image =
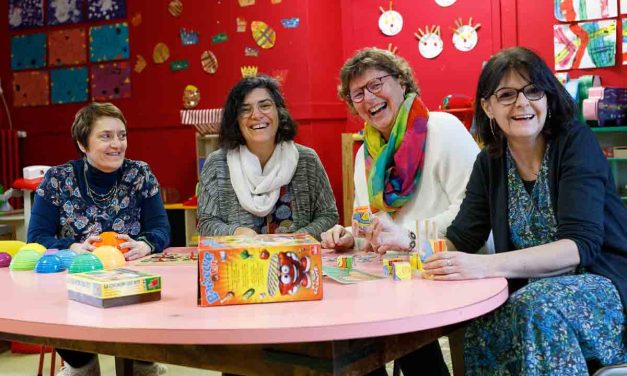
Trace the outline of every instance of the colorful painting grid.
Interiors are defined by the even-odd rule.
[[[8,0],[9,12],[8,14],[9,28],[12,29],[39,27],[43,26],[43,0]]]
[[[13,74],[13,90],[14,106],[18,107],[44,105],[49,105],[49,79],[48,72],[44,71],[30,71],[28,72],[17,72]]]
[[[616,30],[617,24],[616,20],[605,20],[603,21],[583,22],[579,23],[569,24],[554,25],[554,48],[555,70],[580,69],[611,66],[615,65],[616,49]]]
[[[50,67],[59,66],[83,64],[87,63],[86,33],[85,29],[78,28],[76,29],[64,29],[51,31],[48,36],[48,63]]]
[[[102,62],[107,61],[128,59],[130,54],[129,49],[129,36],[127,23],[119,23],[115,24],[99,26],[90,28],[89,36],[90,46],[90,62]]]
[[[126,17],[126,0],[88,0],[88,20],[110,20],[122,18]]]
[[[622,63],[623,65],[627,65],[627,18],[623,18],[622,21]],[[627,2],[626,0],[625,6],[627,7]],[[627,8],[625,11],[627,12]]]
[[[100,64],[92,66],[91,73],[91,87],[92,99],[97,100],[106,100],[122,98],[129,98],[131,94],[130,75],[131,77],[131,67],[129,62],[117,62],[119,63]]]
[[[36,33],[38,34],[18,35],[11,37],[11,66],[12,70],[37,69],[45,66],[46,46],[46,33]]]
[[[87,67],[77,67],[73,68],[52,69],[50,73],[51,85],[51,96],[53,104],[61,104],[68,103],[83,102],[88,99],[88,72]]]
[[[83,0],[48,0],[48,25],[74,24],[83,21]]]
[[[617,0],[554,0],[554,15],[556,19],[563,22],[567,22],[589,20],[608,18],[617,16]]]

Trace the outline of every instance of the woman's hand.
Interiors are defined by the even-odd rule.
[[[342,226],[340,225],[336,225],[324,233],[321,234],[321,245],[323,248],[339,250],[344,250],[352,248],[354,245],[354,240],[353,235]]]
[[[125,259],[128,261],[134,260],[148,255],[152,252],[151,246],[147,242],[143,241],[137,241],[133,239],[129,236],[125,234],[118,234],[116,237],[119,239],[126,241],[118,246],[128,250],[124,254]]]
[[[374,251],[382,255],[391,250],[408,251],[411,245],[412,240],[414,241],[414,248],[415,246],[415,239],[410,238],[410,231],[395,223],[386,215],[379,216],[374,216],[369,227],[366,231],[366,238],[370,243]]]
[[[428,279],[432,275],[434,280],[455,280],[476,279],[490,277],[490,273],[491,255],[480,255],[454,251],[443,252],[435,253],[426,260],[423,266],[425,272]]]
[[[102,240],[99,236],[95,235],[89,235],[91,236],[87,237],[83,243],[75,243],[71,244],[69,249],[77,253],[82,253],[91,252],[95,250],[96,248],[92,243]]]
[[[245,227],[239,227],[234,231],[234,235],[257,235],[257,233],[253,230],[249,228]]]

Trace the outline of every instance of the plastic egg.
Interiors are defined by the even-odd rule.
[[[90,253],[83,253],[76,256],[73,260],[71,266],[70,264],[69,273],[80,273],[89,271],[100,270],[104,269],[103,265],[100,259],[94,255]]]
[[[37,263],[35,267],[35,273],[53,273],[60,272],[65,270],[62,259],[54,254],[48,254],[41,257]]]
[[[53,255],[59,252],[59,249],[54,248],[52,249],[47,249],[44,253],[43,255],[45,256],[46,255]]]
[[[0,252],[5,252],[12,256],[12,257],[17,253],[19,249],[25,245],[27,243],[21,242],[23,241],[7,240],[2,240],[4,241],[0,241]]]
[[[56,253],[56,256],[60,257],[62,261],[64,269],[69,269],[72,263],[72,262],[77,255],[77,253],[71,250],[67,249],[63,249]]]
[[[41,256],[41,254],[34,250],[28,249],[24,249],[19,251],[18,251],[11,261],[10,266],[10,270],[18,271],[22,271],[33,270],[37,262]]]
[[[120,267],[125,265],[126,261],[122,253],[118,248],[111,246],[102,246],[94,250],[93,254],[101,260],[103,265],[105,269],[112,269]]]
[[[33,250],[37,252],[41,255],[43,255],[46,250],[46,247],[38,243],[28,243],[26,244],[20,248],[18,252],[22,250]]]
[[[118,246],[127,240],[119,239],[117,237],[118,233],[108,231],[110,232],[104,232],[98,235],[103,240],[91,243],[96,247],[106,246],[110,246],[115,247],[124,253],[128,249],[122,249]]]
[[[10,254],[7,252],[0,252],[0,268],[7,267],[9,266],[12,258]]]

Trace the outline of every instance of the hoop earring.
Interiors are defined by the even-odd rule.
[[[490,129],[493,136],[494,140],[496,140],[496,136],[494,130],[494,118],[489,118],[490,120]]]

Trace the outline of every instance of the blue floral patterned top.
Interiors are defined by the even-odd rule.
[[[84,241],[89,235],[96,235],[105,231],[113,231],[131,236],[134,240],[142,240],[151,245],[154,251],[160,251],[169,244],[169,226],[159,191],[159,185],[155,176],[145,162],[126,159],[120,169],[112,173],[103,173],[82,160],[78,160],[54,167],[49,170],[37,190],[28,237],[30,241],[36,241],[50,248],[67,248],[70,244]]]

